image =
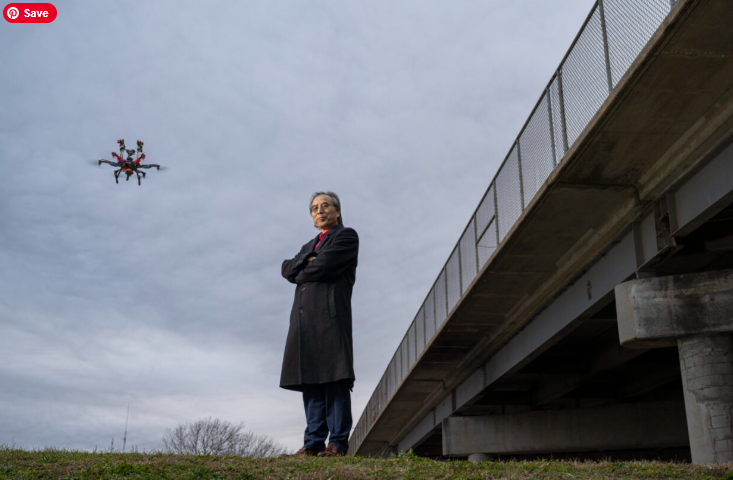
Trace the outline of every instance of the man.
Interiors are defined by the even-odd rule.
[[[354,383],[351,299],[357,264],[359,238],[354,230],[343,226],[340,200],[334,192],[316,192],[311,196],[310,211],[315,226],[321,233],[304,245],[295,257],[282,263],[282,276],[296,286],[282,368],[280,387],[302,392],[307,424],[304,436],[304,445],[295,455],[341,456],[347,452],[349,435],[352,423],[350,395]]]

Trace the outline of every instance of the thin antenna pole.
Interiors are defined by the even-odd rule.
[[[126,423],[124,435],[123,440],[123,453],[125,453],[126,441],[127,436],[127,432],[129,416],[129,403],[127,409]]]

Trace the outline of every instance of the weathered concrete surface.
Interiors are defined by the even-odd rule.
[[[693,463],[706,464],[719,464],[733,461],[733,334],[707,334],[679,339],[679,351],[692,458]]]
[[[733,271],[725,270],[684,275],[675,275],[629,281],[618,285],[615,290],[620,340],[624,346],[643,348],[678,344],[692,459],[694,463],[715,464],[733,461],[733,332]]]
[[[628,281],[616,286],[615,293],[620,342],[624,347],[637,348],[647,348],[671,346],[677,345],[677,339],[686,336],[706,333],[733,332],[733,270],[726,270],[691,274],[657,277]]]
[[[530,320],[640,218],[647,213],[662,194],[680,182],[706,160],[709,154],[733,133],[733,42],[729,19],[733,17],[733,2],[726,0],[680,0],[557,167],[543,185],[481,271],[427,345],[393,395],[377,394],[358,423],[351,442],[350,454],[379,455],[389,451],[440,402],[528,324]]]
[[[662,448],[688,445],[688,436],[683,402],[653,402],[614,405],[609,407],[580,409],[537,411],[523,414],[468,417],[450,417],[443,421],[443,455],[462,456],[480,453],[491,455],[526,454],[554,452],[574,452],[600,450],[616,450],[646,448]]]

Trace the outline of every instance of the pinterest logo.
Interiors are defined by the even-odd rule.
[[[11,3],[6,5],[3,11],[3,15],[6,21],[10,23],[49,23],[54,21],[57,15],[57,11],[54,5],[50,3]]]

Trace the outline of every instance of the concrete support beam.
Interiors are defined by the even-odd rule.
[[[443,454],[447,456],[530,454],[677,447],[688,445],[687,427],[684,416],[685,407],[682,402],[651,402],[643,403],[620,404],[599,408],[537,411],[521,414],[472,417],[449,417],[443,421]]]
[[[677,339],[686,336],[709,333],[733,332],[733,270],[726,270],[680,275],[647,278],[625,282],[615,286],[615,293],[620,342],[624,347],[637,348],[647,348],[671,346],[677,345]]]
[[[650,278],[626,282],[616,287],[616,300],[621,341],[624,346],[639,347],[678,345],[692,459],[693,463],[714,464],[733,462],[733,321],[733,270],[726,270],[685,275]]]

